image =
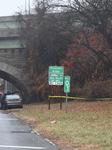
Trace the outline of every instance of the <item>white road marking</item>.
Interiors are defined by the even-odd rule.
[[[2,120],[9,120],[7,121],[14,120],[19,120],[17,119],[10,119],[6,118],[8,119],[0,118],[0,120],[4,121]]]
[[[47,141],[54,146],[56,145],[49,140],[50,139],[45,138],[46,142]]]
[[[36,150],[40,149],[38,150],[44,149],[48,149],[45,147],[32,147],[20,146],[16,146],[4,145],[0,145],[0,147],[5,148],[15,148],[28,149],[38,149]]]

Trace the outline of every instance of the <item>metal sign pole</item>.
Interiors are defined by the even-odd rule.
[[[66,91],[66,115],[68,111],[68,93]]]

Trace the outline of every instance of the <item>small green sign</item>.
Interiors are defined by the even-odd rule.
[[[65,76],[64,81],[64,92],[66,93],[70,92],[70,76]]]
[[[49,73],[48,78],[49,76],[49,80],[48,83],[49,81],[49,85],[63,85],[64,71],[64,67],[60,66],[49,66]]]

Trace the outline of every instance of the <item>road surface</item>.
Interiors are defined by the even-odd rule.
[[[32,130],[30,126],[24,123],[17,117],[11,114],[7,114],[2,112],[4,111],[0,111],[0,150],[59,150],[59,148],[58,148],[49,141],[41,136],[37,133]]]

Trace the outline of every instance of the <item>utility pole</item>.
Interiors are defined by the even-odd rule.
[[[29,15],[30,13],[30,0],[29,1]]]
[[[30,0],[25,0],[25,11],[26,15],[28,12],[30,15]],[[28,10],[27,11],[27,9],[28,9]]]
[[[27,0],[25,0],[25,15],[27,12]]]

